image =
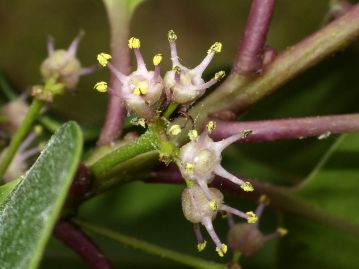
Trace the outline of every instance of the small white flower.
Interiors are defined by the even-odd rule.
[[[140,51],[140,40],[133,37],[129,39],[129,48],[134,51],[137,62],[137,70],[128,75],[125,75],[115,68],[114,65],[110,62],[111,56],[105,53],[100,53],[97,58],[102,67],[107,65],[110,70],[122,84],[121,92],[110,92],[122,96],[126,105],[128,111],[134,112],[139,117],[147,119],[152,119],[155,115],[157,102],[159,102],[164,88],[162,79],[160,75],[160,67],[159,65],[162,59],[161,54],[154,55],[153,62],[155,66],[155,71],[148,71],[144,62],[144,60]],[[107,91],[107,85],[103,81],[96,84],[95,87],[98,91],[103,92]]]
[[[220,164],[222,158],[221,153],[226,147],[243,137],[242,133],[234,135],[221,141],[215,142],[208,136],[207,131],[204,131],[200,136],[181,147],[179,156],[180,162],[180,170],[183,177],[196,183],[201,187],[208,198],[210,198],[210,193],[208,190],[208,185],[213,180],[215,175],[220,176],[229,180],[236,184],[240,185],[243,190],[248,191],[253,191],[251,184],[240,179],[226,171]],[[213,128],[211,123],[211,128]]]
[[[179,58],[177,54],[176,44],[175,42],[177,37],[173,30],[170,30],[168,34],[168,38],[170,45],[172,66],[173,64],[173,70],[167,72],[164,78],[165,87],[168,95],[172,101],[181,104],[189,104],[193,102],[203,95],[206,89],[214,85],[219,80],[225,76],[225,72],[221,71],[215,74],[214,78],[205,83],[202,78],[202,74],[212,60],[215,54],[221,52],[222,44],[219,42],[214,43],[207,52],[207,55],[197,67],[190,69],[184,66],[179,62]]]

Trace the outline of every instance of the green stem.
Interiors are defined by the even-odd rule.
[[[158,146],[157,142],[158,138],[152,131],[147,131],[146,133],[134,141],[123,146],[117,149],[106,155],[89,167],[92,173],[95,178],[95,181],[99,181],[108,179],[112,174],[112,169],[120,164],[129,160],[141,154],[154,150]]]
[[[163,116],[164,117],[167,119],[170,117],[177,108],[178,106],[178,104],[174,102],[171,102],[170,104],[164,113]]]
[[[226,265],[209,261],[189,255],[185,254],[162,247],[154,244],[125,235],[118,232],[114,231],[91,224],[77,219],[75,219],[74,222],[84,229],[88,231],[102,236],[121,243],[122,244],[141,250],[150,254],[156,255],[162,257],[194,268],[207,269],[227,269]]]
[[[17,130],[10,143],[6,151],[5,155],[0,164],[0,178],[2,178],[15,155],[21,143],[26,136],[29,132],[32,127],[33,123],[38,117],[44,105],[44,102],[36,99],[34,99],[21,125]]]

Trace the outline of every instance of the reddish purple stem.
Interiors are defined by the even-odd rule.
[[[238,143],[270,141],[290,139],[306,138],[307,137],[344,133],[355,132],[359,131],[359,114],[349,114],[345,115],[324,116],[289,119],[242,122],[232,122],[216,121],[217,128],[210,136],[216,140],[223,139],[246,130],[252,130],[251,134],[245,139],[237,141]]]
[[[60,220],[56,225],[54,229],[54,236],[63,243],[74,251],[88,264],[90,268],[95,269],[111,269],[112,267],[109,262],[92,240],[80,230],[77,226],[70,222],[64,220]]]
[[[243,74],[251,73],[259,71],[262,67],[263,63],[263,58],[264,48],[269,27],[275,4],[275,0],[253,0],[250,11],[245,30],[243,39],[240,46],[238,54],[235,60],[233,68],[233,72]]]

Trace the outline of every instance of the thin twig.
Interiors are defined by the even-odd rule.
[[[103,0],[108,14],[111,31],[111,48],[112,58],[111,63],[120,71],[125,74],[129,73],[130,63],[129,49],[127,45],[127,41],[129,36],[129,27],[130,13],[127,1],[123,0]],[[109,96],[108,107],[103,127],[98,141],[98,145],[103,145],[111,143],[121,135],[125,112],[125,110],[122,98],[118,95],[110,94]],[[121,92],[122,83],[111,73],[111,88],[117,92]]]
[[[271,141],[289,139],[299,139],[316,136],[324,138],[332,134],[355,132],[359,132],[359,114],[349,114],[345,115],[338,115],[326,116],[310,117],[290,119],[283,119],[259,121],[239,122],[230,122],[218,121],[216,122],[217,128],[211,135],[214,139],[218,140],[226,138],[234,134],[237,134],[246,130],[250,130],[252,132],[244,139],[237,141],[239,143],[256,142]]]
[[[54,236],[59,240],[74,251],[88,264],[90,268],[95,269],[111,269],[112,267],[109,262],[92,240],[86,235],[74,224],[68,221],[60,220],[56,225],[54,229]]]
[[[238,54],[235,59],[233,68],[232,72],[241,74],[254,73],[258,71],[262,68],[263,62],[263,56],[265,43],[275,4],[275,0],[253,0],[251,7],[250,12],[245,29],[244,36],[240,46]]]

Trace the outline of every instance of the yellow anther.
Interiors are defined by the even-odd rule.
[[[276,232],[282,237],[286,235],[288,232],[288,230],[284,228],[280,227],[278,228],[277,228]]]
[[[40,125],[36,125],[34,128],[34,133],[37,135],[41,134],[43,131],[43,127]]]
[[[185,167],[185,170],[187,174],[192,174],[194,170],[194,164],[190,163],[187,163]]]
[[[270,199],[265,195],[261,195],[259,199],[259,202],[265,205],[268,205],[270,203]]]
[[[203,241],[202,243],[198,243],[197,246],[198,252],[200,252],[204,250],[207,244],[207,241]]]
[[[251,183],[247,181],[248,182],[245,182],[240,186],[244,191],[249,192],[254,190],[254,189]]]
[[[140,40],[138,38],[132,37],[131,37],[128,42],[128,45],[130,49],[133,49],[140,48]]]
[[[209,203],[209,207],[214,211],[216,211],[218,209],[218,205],[216,200],[211,200]]]
[[[138,96],[143,95],[145,95],[148,91],[148,89],[146,88],[136,87],[133,92],[134,94]]]
[[[225,74],[225,71],[220,71],[216,73],[214,77],[216,80],[222,80],[220,79],[224,78]]]
[[[131,119],[130,123],[133,125],[138,126],[140,126],[144,128],[146,127],[146,120],[143,118],[135,118]]]
[[[210,48],[207,52],[208,54],[211,53],[217,53],[221,52],[222,48],[222,43],[220,42],[215,42]]]
[[[148,90],[148,82],[146,81],[142,81],[137,83],[135,88],[133,92],[133,94],[138,96],[147,94]]]
[[[198,133],[197,130],[191,130],[188,132],[188,136],[192,142],[194,140],[198,137]]]
[[[139,118],[138,121],[138,125],[144,128],[146,127],[146,122],[144,118]]]
[[[253,211],[250,211],[245,213],[250,217],[247,218],[247,222],[251,224],[256,223],[258,219],[256,215]]]
[[[173,41],[177,40],[177,36],[173,30],[170,30],[168,33],[168,39],[169,41]]]
[[[213,121],[209,121],[207,125],[207,129],[209,133],[213,132],[214,131],[216,127],[216,123]]]
[[[181,68],[178,66],[173,66],[172,70],[176,72],[176,73],[180,73],[181,72]]]
[[[108,89],[107,83],[103,81],[101,81],[99,82],[94,85],[94,89],[95,89],[100,92],[106,92]]]
[[[97,59],[100,65],[104,66],[105,67],[108,63],[108,61],[112,59],[112,56],[109,54],[105,53],[101,53],[97,55]]]
[[[227,245],[223,244],[222,245],[222,249],[221,249],[217,247],[216,246],[216,251],[220,257],[223,257],[225,253],[226,253],[228,249]]]
[[[168,130],[169,134],[170,134],[174,136],[175,136],[181,133],[181,131],[182,131],[180,126],[178,125],[173,125],[169,128],[169,132]]]
[[[246,138],[251,134],[252,134],[253,131],[249,129],[245,129],[241,131],[242,134],[242,138]]]
[[[160,64],[162,60],[162,54],[158,53],[160,54],[156,54],[153,58],[153,63],[155,66]]]

